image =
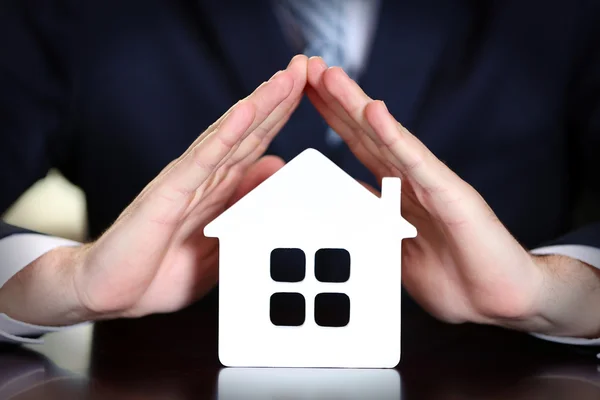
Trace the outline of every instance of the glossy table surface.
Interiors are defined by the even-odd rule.
[[[7,346],[0,348],[0,399],[298,399],[572,399],[583,400],[600,398],[600,364],[596,358],[563,346],[545,342],[524,334],[488,327],[468,325],[447,325],[436,321],[417,309],[403,313],[402,361],[395,370],[288,369],[250,369],[224,368],[219,364],[217,354],[217,320],[216,307],[199,304],[175,314],[150,316],[142,319],[109,321],[80,327],[48,335],[43,345]]]

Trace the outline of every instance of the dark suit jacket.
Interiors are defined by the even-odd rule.
[[[5,0],[0,3],[0,214],[51,167],[59,168],[66,177],[81,187],[87,196],[91,239],[102,233],[136,195],[167,163],[179,155],[208,125],[277,70],[285,67],[295,52],[289,46],[268,0]],[[600,247],[600,174],[597,153],[600,148],[600,3],[596,0],[515,0],[493,1],[465,0],[381,0],[382,8],[367,69],[358,81],[370,96],[384,100],[391,112],[440,158],[481,193],[513,235],[527,248],[553,243],[585,244]],[[309,146],[321,151],[356,178],[379,185],[345,147],[329,149],[324,142],[325,123],[305,100],[267,151],[289,160]],[[214,321],[215,292],[201,303],[202,312],[194,316]],[[19,231],[0,223],[0,238]],[[414,309],[414,303],[403,300],[403,314]]]
[[[268,0],[134,0],[128,1],[4,0],[0,6],[0,212],[6,209],[21,193],[55,166],[87,195],[91,238],[99,235],[146,184],[231,105],[288,63],[293,55]],[[384,100],[393,114],[421,139],[442,160],[479,191],[518,240],[529,248],[553,242],[600,246],[599,212],[600,184],[597,153],[600,148],[600,6],[596,0],[510,0],[502,1],[384,0],[367,70],[358,81],[370,96]],[[324,143],[325,124],[306,100],[268,150],[288,160],[309,146],[320,150],[355,177],[377,185],[370,174],[345,147],[330,149]]]

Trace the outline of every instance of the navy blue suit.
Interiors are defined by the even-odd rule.
[[[4,0],[0,6],[0,210],[5,210],[20,194],[54,166],[83,189],[88,200],[90,237],[97,237],[152,178],[228,108],[279,69],[284,68],[294,54],[287,42],[269,0],[134,0],[128,1]],[[600,172],[596,154],[600,148],[600,8],[597,1],[554,0],[485,2],[465,0],[384,0],[369,63],[359,83],[371,97],[384,100],[391,112],[441,159],[480,192],[513,235],[527,248],[555,242],[600,246]],[[370,174],[345,147],[330,148],[325,145],[325,123],[306,99],[267,151],[288,160],[309,146],[320,150],[355,177],[377,185]],[[0,237],[11,232],[2,227]]]
[[[153,177],[235,102],[287,64],[295,52],[289,47],[269,0],[36,0],[4,0],[0,4],[0,214],[25,190],[54,166],[84,191],[88,201],[90,238],[100,235]],[[553,243],[585,244],[600,247],[600,166],[596,155],[600,146],[600,3],[596,0],[515,0],[493,1],[463,0],[384,0],[367,69],[358,82],[371,97],[384,100],[392,113],[442,160],[480,192],[512,234],[527,248]],[[354,177],[378,186],[371,175],[344,146],[329,149],[325,142],[325,123],[306,99],[267,151],[289,160],[309,146],[320,150]],[[215,292],[198,305],[209,314],[193,314],[214,322]],[[21,231],[0,222],[0,238]],[[403,301],[403,314],[414,303]]]

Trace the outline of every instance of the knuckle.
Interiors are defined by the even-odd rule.
[[[217,168],[218,164],[212,160],[207,160],[206,156],[206,152],[204,152],[201,146],[196,146],[192,151],[191,157],[192,157],[195,166],[204,170],[208,171],[212,171]]]
[[[227,133],[221,130],[219,130],[215,132],[216,137],[215,138],[220,146],[221,146],[226,150],[230,149],[236,145],[238,141],[238,140],[228,136]]]
[[[211,172],[217,169],[218,165],[219,164],[209,161],[205,160],[201,158],[195,158],[194,161],[195,164],[198,168]]]
[[[415,154],[409,159],[405,160],[402,163],[401,168],[404,174],[408,175],[412,175],[414,174],[425,165],[425,161],[422,154]]]

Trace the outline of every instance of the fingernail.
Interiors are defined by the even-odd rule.
[[[383,101],[381,101],[382,104],[386,111],[389,111],[387,106],[385,102]]]
[[[338,66],[332,66],[328,68],[331,70],[335,69],[339,69],[343,76],[349,79],[351,79],[347,73],[342,67]]]
[[[310,59],[317,61],[320,66],[324,68],[322,69],[327,69],[328,67],[327,63],[324,60],[321,56],[312,56]]]
[[[297,58],[305,56],[302,54],[298,54],[296,55],[292,58],[288,64],[288,68]]]

